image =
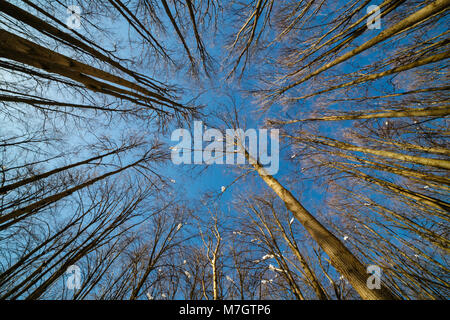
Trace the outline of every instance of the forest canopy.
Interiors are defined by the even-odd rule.
[[[0,0],[0,299],[117,300],[260,300],[448,299],[450,295],[449,272],[450,153],[449,144],[449,0],[424,1],[314,0],[228,0]],[[175,154],[190,161],[174,161]]]

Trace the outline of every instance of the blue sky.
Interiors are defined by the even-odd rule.
[[[207,50],[214,59],[215,72],[209,80],[202,75],[198,81],[189,77],[186,65],[176,72],[166,70],[164,65],[151,64],[139,66],[138,71],[164,82],[174,84],[183,89],[182,101],[186,102],[197,96],[196,104],[205,106],[203,113],[207,115],[223,110],[227,107],[232,110],[234,102],[240,111],[241,121],[246,124],[244,129],[259,129],[264,127],[265,117],[284,118],[295,118],[304,116],[314,109],[318,99],[314,98],[299,102],[287,109],[277,103],[266,113],[257,112],[259,106],[255,98],[247,94],[246,90],[252,90],[261,84],[255,79],[259,72],[270,70],[273,66],[264,64],[263,57],[276,57],[279,45],[274,45],[259,55],[253,57],[241,81],[237,77],[226,79],[231,66],[222,62],[228,55],[225,45],[227,41],[225,35],[230,33],[232,28],[237,28],[231,21],[220,21],[226,27],[219,30],[215,36],[204,38]],[[213,193],[215,202],[225,212],[232,215],[236,214],[232,206],[235,193],[241,194],[255,193],[269,188],[253,173],[234,183],[235,179],[245,172],[234,166],[226,165],[174,165],[169,162],[158,168],[158,172],[166,177],[168,183],[172,185],[174,193],[179,195],[181,199],[196,203],[207,192]],[[305,179],[300,169],[299,157],[292,157],[296,152],[281,141],[280,146],[280,171],[274,176],[285,184],[312,214],[316,216],[316,209],[322,206],[328,195],[325,188],[312,178]],[[334,75],[336,71],[347,73],[353,72],[366,65],[384,58],[389,53],[391,44],[387,43],[368,50],[323,75]],[[88,22],[100,24],[113,31],[115,35],[111,40],[100,35],[95,39],[108,49],[119,39],[126,41],[130,35],[132,39],[137,35],[123,22],[103,17],[99,20]],[[103,134],[118,139],[125,130],[145,130],[141,123],[133,123],[118,121],[107,127],[98,127],[93,132],[98,135]],[[349,121],[325,122],[317,124],[317,131],[324,136],[339,138],[343,131],[352,127],[353,122]],[[83,130],[66,135],[68,149],[95,140],[94,136]],[[368,94],[373,95],[393,90],[387,83],[387,79],[383,78],[371,84]],[[164,42],[170,48],[182,48],[173,30],[169,27]],[[381,30],[368,30],[352,44],[352,48],[377,35],[386,25],[383,21]],[[121,57],[131,57],[140,54],[140,49],[127,44],[116,54]],[[170,141],[171,131],[177,128],[173,125],[162,138],[168,147],[177,143]],[[315,18],[317,25],[327,22],[333,16],[322,13]],[[213,115],[201,120],[213,126],[221,124]],[[59,99],[59,93],[53,89],[45,92],[47,97]],[[348,105],[337,103],[332,107],[336,110],[348,111]],[[193,52],[196,48],[191,34],[187,37]],[[349,96],[359,96],[358,88],[350,90]],[[445,30],[447,26],[443,26],[431,33],[436,34]],[[370,109],[371,107],[362,105],[354,105],[359,109]],[[56,15],[65,21],[65,11]],[[293,90],[292,94],[299,93],[302,88],[309,89],[307,84],[298,91]],[[329,7],[323,10],[333,12],[336,8]],[[3,130],[9,126],[13,128],[14,124],[4,124]],[[228,187],[224,193],[220,192],[222,186]],[[336,7],[345,2],[336,0]],[[169,25],[167,19],[163,18],[164,24]],[[408,82],[401,90],[408,89]],[[180,60],[186,57],[176,55]],[[266,34],[269,39],[274,35]],[[70,53],[66,49],[61,53]],[[83,153],[79,158],[86,158]],[[60,123],[61,129],[66,125]],[[79,32],[84,33],[83,27]],[[409,42],[405,37],[404,42]]]

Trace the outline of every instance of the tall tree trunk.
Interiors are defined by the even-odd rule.
[[[293,195],[275,179],[272,175],[268,175],[264,168],[254,160],[250,161],[250,156],[246,150],[244,150],[246,157],[253,166],[264,181],[280,198],[285,204],[288,210],[292,212],[297,219],[304,227],[329,257],[333,266],[344,276],[363,299],[371,300],[398,299],[383,283],[380,289],[369,289],[367,285],[368,274],[363,264],[345,247],[343,243],[321,224],[314,216],[309,213]]]

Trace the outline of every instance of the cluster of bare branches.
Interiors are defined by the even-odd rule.
[[[447,299],[450,292],[448,258],[450,167],[448,137],[448,74],[449,40],[447,27],[449,0],[421,1],[385,0],[379,6],[382,29],[367,28],[369,0],[336,1],[318,0],[283,1],[263,0],[233,1],[204,0],[0,1],[0,299],[323,299]],[[262,121],[258,125],[281,130],[283,167],[290,174],[274,177],[245,150],[245,141],[238,142],[248,163],[227,174],[241,173],[218,197],[207,192],[190,200],[168,175],[176,171],[167,165],[170,155],[164,136],[173,126],[187,127],[196,117],[220,129],[239,128],[256,112]],[[214,83],[210,101],[196,100],[210,81],[231,82],[240,92],[221,92],[233,99],[242,94],[249,101],[242,110],[216,109],[221,102]],[[367,265],[378,265],[383,272],[380,289],[369,288]],[[82,29],[71,29],[65,20],[73,4],[81,8]],[[67,286],[67,270],[74,265],[81,269],[81,285],[74,289]],[[225,204],[220,196],[234,188]],[[205,105],[210,115],[199,110]]]
[[[264,39],[264,44],[253,40],[252,34],[243,38],[241,30],[236,37],[245,39],[247,56],[254,51],[254,60],[264,55],[264,61],[271,65],[252,75],[261,82],[261,89],[253,89],[251,93],[260,97],[261,110],[268,113],[266,124],[281,129],[285,144],[290,146],[290,159],[297,167],[297,175],[322,185],[326,207],[317,206],[317,213],[311,216],[285,187],[272,177],[265,176],[261,168],[254,168],[285,203],[289,210],[302,215],[299,219],[318,244],[322,241],[311,225],[312,218],[319,218],[327,230],[324,234],[345,238],[355,258],[363,263],[380,265],[386,274],[389,291],[397,297],[421,299],[442,299],[448,297],[448,214],[450,207],[448,200],[448,171],[450,167],[448,141],[448,117],[450,113],[446,81],[449,55],[448,30],[444,27],[449,7],[449,1],[385,1],[380,5],[382,28],[379,32],[366,28],[368,1],[351,1],[338,8],[325,1],[288,1],[272,9],[260,24],[267,26],[259,29],[258,38]],[[326,242],[322,246],[330,258],[334,267],[345,276],[360,295],[370,294],[346,273],[351,262],[342,265],[329,249]],[[258,18],[260,9],[255,8],[249,20]],[[338,249],[344,241],[340,240],[331,246]],[[249,28],[246,21],[242,30]]]

